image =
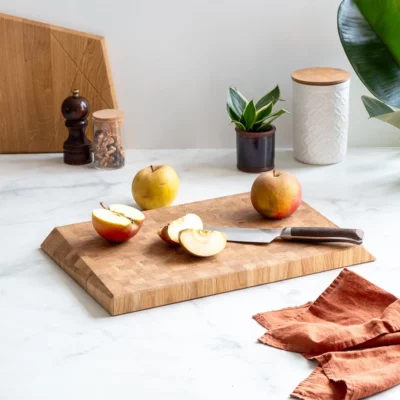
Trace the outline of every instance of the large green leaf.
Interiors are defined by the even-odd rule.
[[[245,97],[238,91],[234,88],[229,88],[228,97],[228,101],[227,101],[229,106],[234,112],[237,116],[241,117],[248,102],[247,101]]]
[[[400,4],[399,0],[356,0],[358,8],[373,28],[379,37],[384,43],[389,51],[396,61],[398,66],[400,64],[400,45],[399,41],[400,33]]]
[[[368,113],[371,118],[376,118],[392,125],[400,129],[400,111],[396,111],[380,101],[366,96],[362,96],[362,99]]]
[[[382,102],[376,99],[366,96],[362,96],[362,100],[366,109],[369,114],[370,118],[376,117],[380,115],[394,112],[394,110],[393,109]]]
[[[280,96],[280,91],[279,86],[276,86],[275,88],[260,99],[256,104],[256,109],[259,110],[265,106],[272,102],[274,104],[273,105],[279,100]]]
[[[395,107],[400,108],[400,18],[399,0],[343,0],[338,10],[338,28],[341,41],[347,56],[357,74],[364,84],[378,99]]]
[[[251,100],[247,105],[244,111],[243,116],[244,123],[247,130],[249,130],[252,128],[253,124],[255,121],[256,113],[256,109],[253,100]]]

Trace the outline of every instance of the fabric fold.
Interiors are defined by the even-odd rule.
[[[309,302],[304,305],[256,314],[253,318],[268,330],[259,340],[261,343],[289,351],[301,353],[304,357],[318,362],[318,368],[294,390],[291,396],[303,400],[313,399],[324,400],[355,400],[377,393],[400,383],[400,300],[348,269],[344,269],[325,291],[313,302]]]

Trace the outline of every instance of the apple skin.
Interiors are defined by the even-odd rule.
[[[142,209],[149,210],[169,206],[175,199],[179,190],[179,178],[175,170],[171,167],[167,165],[162,165],[158,166],[150,166],[139,171],[134,178],[132,184],[132,194],[135,201]]]
[[[302,189],[300,184],[295,176],[287,172],[274,170],[265,172],[259,175],[254,182],[251,189],[251,202],[258,213],[267,218],[274,219],[282,219],[288,217],[297,210],[302,200]]]
[[[168,226],[169,225],[165,226],[158,232],[158,234],[162,240],[163,240],[167,243],[174,246],[178,246],[179,244],[170,239],[169,235],[168,234]]]
[[[99,235],[108,241],[114,243],[121,243],[126,241],[130,239],[136,235],[139,231],[144,221],[136,221],[126,225],[125,226],[106,221],[97,217],[94,212],[92,214],[92,223],[94,228]]]

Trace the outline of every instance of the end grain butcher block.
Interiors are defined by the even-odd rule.
[[[198,214],[206,225],[269,228],[297,226],[322,226],[331,227],[335,225],[304,202],[293,215],[285,220],[275,221],[264,219],[255,212],[251,204],[249,194],[246,193],[145,212],[146,218],[144,225],[136,237],[122,244],[112,245],[97,235],[90,222],[81,223],[55,228],[43,242],[42,249],[54,260],[112,315],[116,315],[253,286],[361,263],[373,261],[374,257],[361,246],[295,243],[278,240],[266,245],[229,243],[223,252],[211,258],[195,258],[179,247],[171,247],[160,239],[157,233],[159,228],[189,212]]]

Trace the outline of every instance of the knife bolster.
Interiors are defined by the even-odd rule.
[[[280,238],[281,236],[281,239],[287,240],[291,240],[293,239],[291,231],[292,228],[284,228],[281,233]]]

